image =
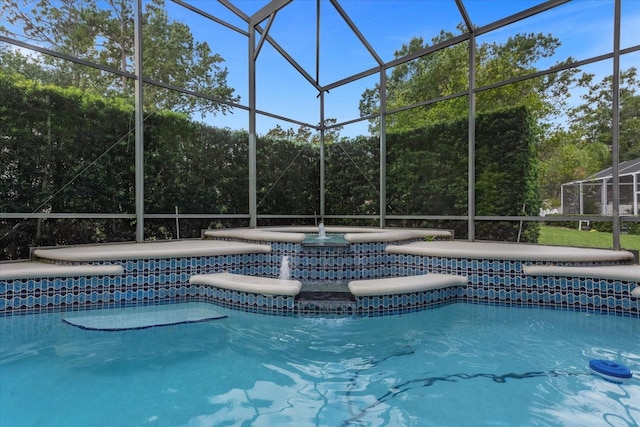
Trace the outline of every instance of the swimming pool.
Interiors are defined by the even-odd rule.
[[[211,321],[120,332],[87,331],[63,323],[64,312],[0,317],[0,426],[113,426],[136,425],[162,426],[281,425],[310,426],[405,425],[433,426],[496,425],[640,425],[640,323],[635,319],[570,311],[457,303],[435,309],[385,317],[277,317],[214,307],[227,318]],[[634,370],[634,380],[621,384],[610,383],[590,373],[587,361],[596,358],[616,360]]]

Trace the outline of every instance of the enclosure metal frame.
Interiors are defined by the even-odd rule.
[[[466,33],[389,62],[384,62],[341,6],[338,0],[328,1],[341,16],[354,34],[377,62],[377,66],[324,86],[319,85],[319,64],[320,10],[322,0],[317,0],[316,63],[315,80],[269,35],[269,30],[278,12],[295,0],[273,0],[251,16],[246,15],[229,0],[217,0],[223,5],[247,23],[247,30],[235,26],[183,0],[170,0],[176,4],[247,37],[249,62],[248,105],[233,103],[145,77],[142,68],[142,0],[133,0],[135,13],[135,51],[136,65],[134,74],[98,64],[8,37],[0,36],[2,42],[98,69],[135,80],[135,158],[136,171],[135,186],[135,214],[31,213],[0,213],[0,218],[134,218],[136,222],[136,241],[144,241],[144,218],[248,218],[250,227],[257,227],[259,218],[278,217],[271,215],[257,215],[256,170],[257,114],[318,130],[320,134],[321,146],[320,184],[319,193],[321,218],[331,218],[325,214],[324,142],[326,130],[378,117],[380,124],[380,192],[378,220],[380,227],[385,227],[388,219],[466,220],[468,224],[468,240],[475,241],[475,221],[543,221],[543,216],[475,216],[475,120],[469,120],[468,161],[468,214],[464,216],[414,215],[386,215],[386,115],[463,96],[468,96],[468,113],[470,118],[475,117],[475,97],[480,92],[608,59],[613,59],[612,161],[613,173],[613,215],[609,218],[613,225],[613,249],[620,250],[620,223],[618,178],[619,148],[620,56],[640,50],[640,45],[620,49],[621,0],[615,0],[614,25],[614,44],[610,53],[480,87],[475,85],[475,41],[478,36],[567,3],[572,0],[549,0],[543,3],[481,27],[475,27],[464,6],[464,0],[454,0],[466,28]],[[249,112],[249,214],[153,214],[144,212],[144,139],[142,127],[143,84],[149,84],[214,101]],[[381,89],[386,86],[386,71],[398,65],[463,42],[469,43],[469,90],[388,111],[384,89],[380,94],[380,111],[376,116],[364,117],[330,125],[325,124],[324,94],[335,88],[374,74],[378,74]],[[256,63],[263,43],[268,43],[282,55],[320,94],[319,125],[307,123],[256,109]],[[362,218],[359,216],[335,216],[339,218]],[[592,217],[591,220],[608,220],[601,217]],[[262,29],[261,24],[266,21],[268,25]],[[561,216],[557,220],[572,220]],[[624,220],[639,221],[628,217]]]

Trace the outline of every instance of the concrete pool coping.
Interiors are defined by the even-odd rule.
[[[92,262],[180,257],[191,257],[259,253],[271,253],[271,245],[224,240],[199,239],[197,240],[161,241],[138,243],[130,242],[35,249],[33,253],[35,260],[0,263],[0,279],[56,277],[88,275],[107,275],[122,274],[122,266],[102,266],[83,264]],[[582,248],[491,242],[445,241],[425,241],[396,245],[388,245],[385,251],[392,254],[478,259],[488,259],[555,262],[633,262],[633,253],[604,249]],[[553,275],[607,278],[632,281],[640,281],[640,266],[636,265],[566,266],[524,266],[524,273],[528,275]],[[275,234],[288,239],[288,234],[305,234],[242,229],[215,233],[219,237],[243,236],[252,241],[257,236],[271,237]],[[358,237],[376,241],[385,233],[368,231]],[[417,235],[401,231],[395,232],[392,241]]]
[[[543,261],[591,262],[633,261],[632,252],[601,249],[549,246],[530,244],[476,242],[458,241],[410,242],[402,245],[388,245],[386,249],[387,253],[440,256],[462,258]],[[133,259],[147,259],[167,257],[181,257],[272,252],[268,244],[258,244],[225,240],[204,239],[206,240],[183,240],[136,243],[131,242],[95,245],[89,245],[36,249],[33,253],[34,257],[56,261],[81,262]],[[247,237],[255,237],[250,234],[243,234]]]
[[[459,258],[490,259],[535,261],[576,262],[608,262],[631,261],[635,258],[632,253],[627,251],[616,251],[605,249],[583,248],[539,245],[535,244],[516,243],[480,242],[456,241],[434,241],[432,242],[415,242],[402,245],[388,245],[386,251],[390,253],[429,256],[435,256]]]
[[[350,243],[381,242],[389,242],[412,239],[452,239],[452,232],[445,230],[423,229],[382,229],[359,227],[326,226],[325,231],[330,234],[344,234],[344,239]],[[257,241],[301,243],[310,235],[318,234],[318,227],[304,226],[299,227],[291,226],[289,227],[275,227],[252,229],[227,229],[205,230],[203,234],[203,239],[240,239]]]
[[[387,229],[344,227],[326,227],[328,233],[345,233],[345,240],[352,242],[391,242],[416,239],[425,240],[402,244],[391,244],[386,247],[386,253],[463,258],[560,262],[632,262],[635,256],[629,251],[615,251],[608,249],[585,248],[502,242],[449,240],[429,240],[435,237],[451,237],[448,231],[424,229]],[[253,242],[303,242],[306,233],[317,232],[317,227],[286,227],[207,230],[203,232],[203,239],[157,241],[140,243],[131,242],[38,248],[33,251],[33,258],[56,261],[81,262],[116,260],[143,259],[255,253],[271,253],[271,245]]]
[[[119,265],[90,265],[86,264],[72,265],[57,264],[33,261],[20,261],[0,264],[0,280],[27,279],[34,279],[64,277],[87,276],[98,276],[121,275],[124,273],[124,268]]]
[[[33,257],[57,261],[78,262],[161,258],[182,257],[209,256],[233,254],[262,253],[270,253],[272,248],[268,245],[240,242],[193,239],[195,240],[183,240],[161,241],[138,243],[129,242],[125,243],[115,243],[96,245],[84,245],[55,248],[34,249]]]
[[[166,258],[181,257],[196,257],[241,254],[262,253],[271,253],[270,245],[216,240],[201,240],[160,241],[138,243],[132,242],[70,246],[34,249],[33,254],[33,259],[0,263],[0,280],[28,279],[33,278],[118,275],[123,274],[124,268],[119,265],[92,265],[91,262]]]

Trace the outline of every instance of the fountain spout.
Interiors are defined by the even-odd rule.
[[[279,277],[280,280],[290,280],[291,278],[291,274],[289,262],[289,256],[284,255],[282,259]]]
[[[318,234],[318,239],[327,239],[326,232],[325,228],[324,223],[321,222],[319,225]]]

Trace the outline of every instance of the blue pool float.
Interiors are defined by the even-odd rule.
[[[594,359],[589,362],[589,366],[592,371],[598,375],[610,381],[617,382],[621,382],[632,378],[632,372],[625,366],[612,361]]]

